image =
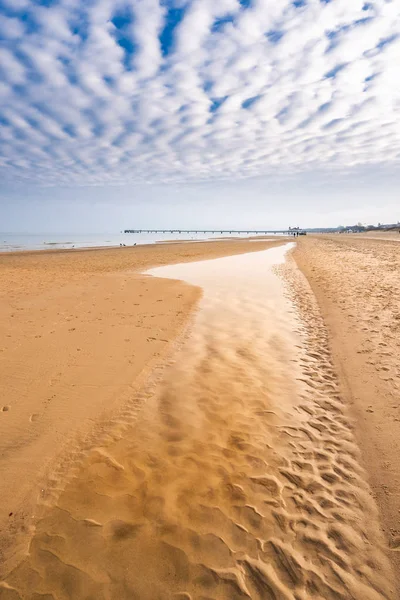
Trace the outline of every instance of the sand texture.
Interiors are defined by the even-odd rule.
[[[331,356],[328,332],[309,284],[291,259],[284,263],[284,249],[276,248],[265,252],[152,270],[152,274],[174,284],[177,277],[204,291],[198,309],[182,343],[164,368],[156,369],[140,408],[129,405],[109,427],[108,436],[85,454],[59,494],[43,505],[26,557],[6,577],[0,591],[0,599],[82,599],[279,600],[337,599],[372,600],[396,598],[391,566],[387,557],[377,509],[362,467],[352,423]]]
[[[150,266],[254,251],[254,244],[242,241],[154,246],[95,250],[31,252],[0,255],[0,553],[1,573],[8,565],[7,559],[25,550],[34,522],[36,501],[49,501],[59,490],[69,469],[95,441],[107,434],[111,417],[128,403],[140,405],[137,394],[152,367],[159,363],[168,352],[169,342],[178,336],[193,305],[200,295],[200,290],[176,281],[155,279],[138,273]],[[265,242],[264,247],[269,247],[275,243]]]
[[[328,327],[330,344],[337,370],[341,380],[341,388],[346,397],[356,424],[355,431],[373,493],[380,510],[388,550],[400,581],[400,329],[400,247],[397,242],[400,234],[391,234],[357,236],[323,236],[300,241],[295,252],[296,261],[306,275],[318,300],[325,321]]]
[[[349,235],[345,234],[345,237],[349,237],[351,239],[366,239],[383,240],[396,242],[400,242],[400,227],[396,230],[384,231],[371,231],[359,234],[351,234]]]

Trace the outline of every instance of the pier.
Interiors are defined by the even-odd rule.
[[[252,234],[256,235],[263,234],[292,234],[293,236],[293,231],[285,230],[219,230],[221,229],[212,230],[196,229],[198,230],[172,229],[127,229],[123,231],[126,234],[153,233],[158,234],[164,234],[168,233],[173,234],[200,234],[198,233],[207,234],[245,234],[249,235]]]

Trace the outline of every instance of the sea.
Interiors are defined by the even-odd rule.
[[[0,252],[32,250],[66,249],[81,248],[108,247],[124,245],[129,246],[143,244],[151,244],[160,242],[175,241],[203,241],[208,239],[235,238],[240,237],[245,238],[250,236],[246,233],[241,234],[231,233],[233,234],[216,232],[215,234],[205,233],[143,233],[127,234],[123,232],[114,232],[112,233],[89,233],[85,234],[79,233],[38,233],[34,234],[26,233],[0,233]]]

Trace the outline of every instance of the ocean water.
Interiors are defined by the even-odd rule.
[[[0,233],[0,252],[31,250],[65,249],[116,246],[123,244],[130,246],[136,244],[148,244],[171,240],[192,241],[232,237],[248,237],[247,234],[210,234],[165,233],[157,234],[152,233],[126,234],[122,232],[114,232],[112,233],[97,234],[55,233],[28,234],[18,233]]]

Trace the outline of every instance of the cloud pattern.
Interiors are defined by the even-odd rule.
[[[23,181],[48,185],[95,185],[221,179],[326,168],[345,170],[359,165],[399,165],[400,149],[400,0],[185,0],[167,1],[153,0],[0,0],[0,175],[3,181]]]

